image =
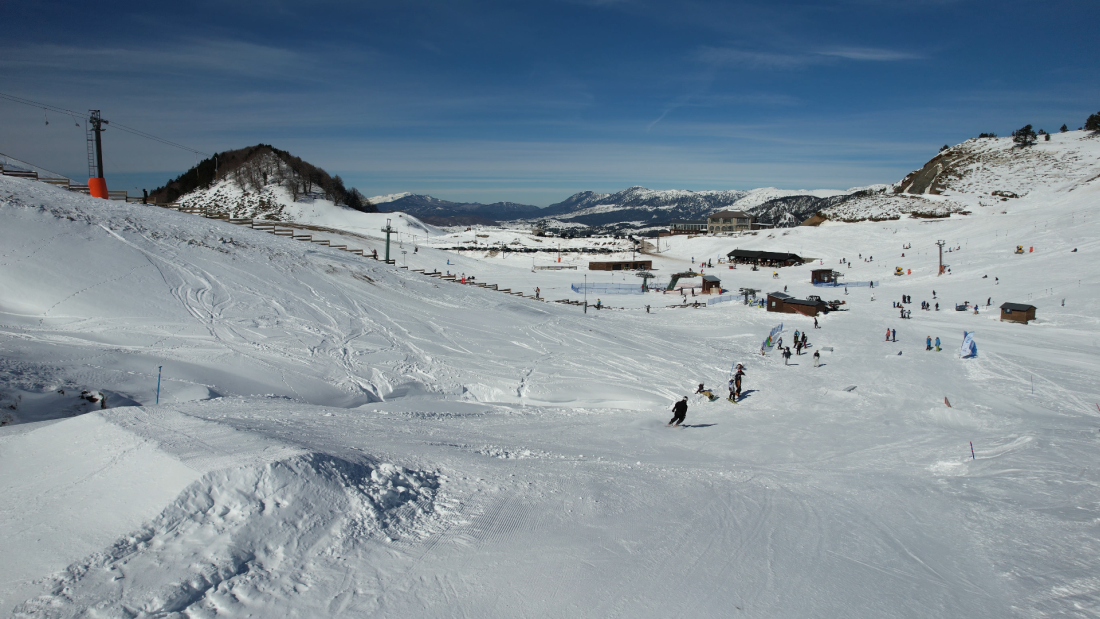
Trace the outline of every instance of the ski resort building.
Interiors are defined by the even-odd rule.
[[[1000,306],[1001,312],[1000,321],[1006,321],[1017,322],[1027,324],[1031,320],[1035,320],[1036,307],[1032,305],[1007,302]]]
[[[818,299],[799,299],[782,292],[772,292],[767,295],[767,312],[792,313],[797,313],[809,316],[815,316],[822,312],[828,311],[829,307],[826,303]]]
[[[607,271],[628,270],[652,270],[652,260],[635,260],[633,261],[593,261],[589,263],[589,270],[603,270]]]
[[[751,230],[754,218],[750,215],[741,211],[732,211],[724,210],[709,215],[707,219],[707,232],[713,233],[747,231]]]
[[[708,230],[708,222],[705,220],[675,220],[670,222],[669,227],[668,235],[702,234],[706,234]]]
[[[735,249],[727,254],[728,259],[734,263],[755,265],[753,266],[779,267],[799,265],[804,263],[803,259],[797,255],[792,253],[785,253]]]
[[[720,279],[714,275],[704,275],[702,278],[702,283],[701,294],[720,294],[721,292]]]

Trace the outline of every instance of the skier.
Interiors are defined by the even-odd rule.
[[[596,309],[598,310],[602,309],[602,303],[601,299],[598,298],[597,300]]]
[[[987,298],[987,307],[990,306],[991,306],[991,297]]]
[[[785,365],[788,365],[789,360],[792,355],[791,356],[790,348],[788,347],[786,348],[785,348],[782,354],[784,361]]]
[[[814,355],[813,356],[814,368],[819,367],[820,361],[820,351],[815,351]]]
[[[674,415],[667,425],[670,426],[679,426],[685,419],[688,406],[688,396],[684,396],[681,400],[675,403],[672,408]]]
[[[926,336],[926,351],[928,351],[932,350],[932,341],[930,336]]]
[[[797,355],[801,355],[801,352],[802,344],[800,339],[796,339],[794,344],[795,350],[795,354]]]
[[[535,298],[538,299],[540,298],[540,288],[538,287],[536,287],[535,292]]]
[[[890,341],[891,331],[892,330],[888,328],[886,331],[886,336],[885,341]]]
[[[808,347],[807,344],[807,334],[803,331],[801,342],[804,349]]]
[[[890,341],[896,342],[896,329],[890,331],[892,331],[892,340]]]
[[[938,338],[935,338],[935,350],[937,351],[941,351],[940,337],[936,337]]]
[[[800,331],[796,330],[794,334],[794,341],[797,343],[799,341],[800,337]]]
[[[818,322],[816,315],[814,318],[814,328],[820,328]]]
[[[650,313],[650,305],[647,304],[645,307],[646,308],[646,312],[647,314]]]
[[[938,301],[935,305],[935,311],[939,311],[939,306]]]

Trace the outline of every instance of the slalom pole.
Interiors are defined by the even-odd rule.
[[[972,454],[972,459],[975,459],[976,461],[976,455],[975,457],[972,441],[970,441],[970,446]]]
[[[161,380],[161,372],[162,366],[158,366],[158,379],[156,395],[156,404],[159,404],[159,396]]]

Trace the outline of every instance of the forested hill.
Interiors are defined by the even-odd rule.
[[[258,144],[254,146],[219,153],[202,161],[178,177],[151,192],[150,198],[162,203],[175,202],[181,197],[196,191],[212,187],[217,180],[234,177],[244,190],[261,188],[273,184],[278,184],[284,187],[295,200],[300,196],[318,193],[334,203],[365,212],[378,212],[365,196],[355,188],[346,188],[341,177],[331,175],[325,170],[287,152],[266,144]],[[273,159],[281,165],[270,166]]]

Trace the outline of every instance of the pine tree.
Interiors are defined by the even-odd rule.
[[[1060,131],[1063,132],[1067,132],[1068,130],[1068,128],[1066,124],[1063,124],[1061,127]]]
[[[1090,115],[1086,121],[1083,129],[1090,131],[1100,131],[1100,112]]]
[[[1022,147],[1033,145],[1036,143],[1037,135],[1030,124],[1029,124],[1013,132],[1013,141]]]

